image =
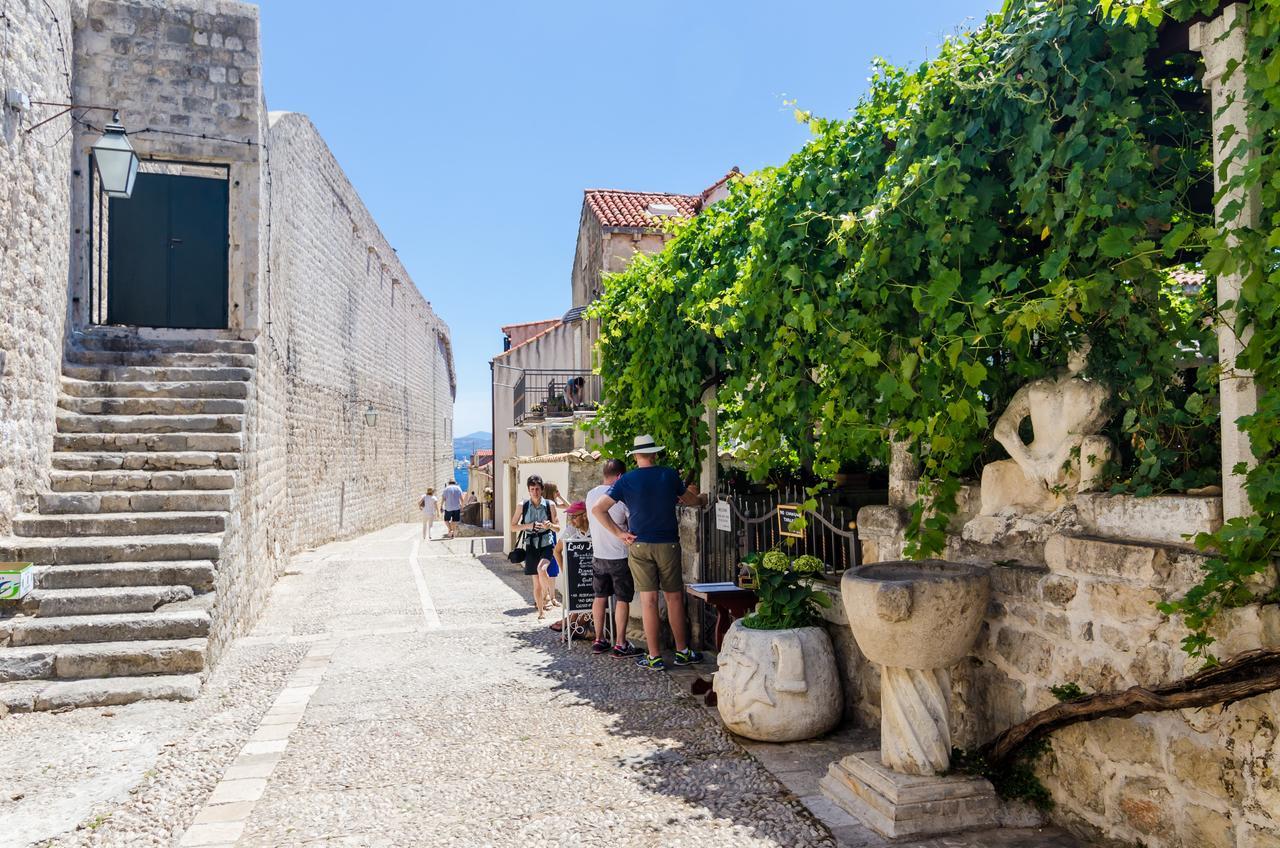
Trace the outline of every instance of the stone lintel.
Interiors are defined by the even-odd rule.
[[[878,751],[868,751],[851,755],[833,764],[821,783],[824,794],[842,808],[887,838],[919,837],[996,826],[997,800],[992,785],[985,779],[960,776],[922,776],[899,774],[882,765]]]

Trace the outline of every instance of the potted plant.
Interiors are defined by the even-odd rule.
[[[843,709],[843,698],[832,643],[820,623],[819,609],[831,606],[830,596],[813,587],[814,578],[824,570],[822,561],[807,555],[792,559],[784,551],[768,551],[752,568],[758,600],[755,612],[733,623],[725,636],[714,681],[718,710],[730,731],[760,741],[781,742],[807,739],[826,733],[839,723]]]

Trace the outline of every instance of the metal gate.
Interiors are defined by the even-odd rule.
[[[748,554],[782,548],[796,556],[810,554],[822,560],[827,575],[837,575],[860,564],[860,550],[855,519],[857,506],[836,503],[832,497],[819,498],[817,510],[806,513],[807,523],[803,538],[783,537],[778,504],[800,503],[808,498],[801,486],[785,486],[765,492],[746,492],[723,488],[718,491],[716,499],[698,510],[700,549],[700,582],[736,582],[742,559]],[[698,600],[702,634],[714,633],[715,611]],[[725,504],[729,512],[729,530],[720,529],[717,524],[717,504]]]
[[[93,260],[90,264],[89,308],[90,322],[164,328],[223,329],[228,326],[229,183],[227,167],[151,161],[144,163],[130,198],[103,198],[93,170],[90,234]]]

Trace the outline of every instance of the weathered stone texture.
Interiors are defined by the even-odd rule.
[[[260,338],[260,369],[282,371],[287,397],[283,435],[288,449],[287,482],[290,547],[313,544],[415,518],[417,496],[429,486],[441,488],[452,475],[453,372],[448,329],[422,297],[311,122],[300,113],[271,114],[271,264],[264,311],[267,329]],[[367,426],[363,413],[371,402],[378,414],[376,426]]]
[[[956,744],[973,749],[1031,713],[1057,703],[1049,687],[1073,682],[1089,693],[1164,683],[1194,672],[1198,666],[1179,649],[1184,627],[1159,615],[1154,603],[1177,597],[1199,579],[1201,555],[1173,542],[1176,527],[1158,527],[1159,542],[1065,534],[1050,537],[1024,566],[1003,562],[991,567],[993,598],[986,625],[970,658],[951,669]],[[1090,837],[1105,836],[1154,848],[1275,845],[1280,826],[1280,742],[1277,735],[1280,694],[1271,694],[1224,707],[1096,721],[1060,730],[1051,737],[1052,751],[1038,763],[1038,771],[1056,801],[1055,816],[1062,823]],[[858,652],[842,616],[828,613],[851,716],[872,724],[878,722],[878,669]],[[1214,631],[1221,656],[1261,646],[1280,647],[1280,610],[1271,607],[1230,610]],[[906,522],[902,509],[880,506],[861,509],[857,520],[864,553],[882,560],[900,557]],[[1212,517],[1217,504],[1199,498],[1186,505],[1171,497],[1162,499],[1172,515]],[[1099,495],[1087,506],[1093,526],[1113,528],[1117,519]],[[1146,507],[1125,502],[1116,507],[1125,515],[1146,515]]]
[[[25,114],[0,105],[0,536],[9,531],[13,515],[30,507],[47,477],[54,429],[62,337],[66,319],[71,162],[70,117],[61,117],[30,133],[25,129],[57,111],[50,107],[34,107]],[[63,101],[70,97],[71,10],[68,0],[15,0],[5,8],[3,51],[0,55],[0,99],[5,88],[16,88],[39,100]]]

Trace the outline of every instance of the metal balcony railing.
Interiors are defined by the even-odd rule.
[[[600,404],[600,376],[584,370],[556,370],[530,369],[522,372],[515,384],[514,395],[514,420],[516,424],[550,418],[571,417],[575,411],[593,410]]]

